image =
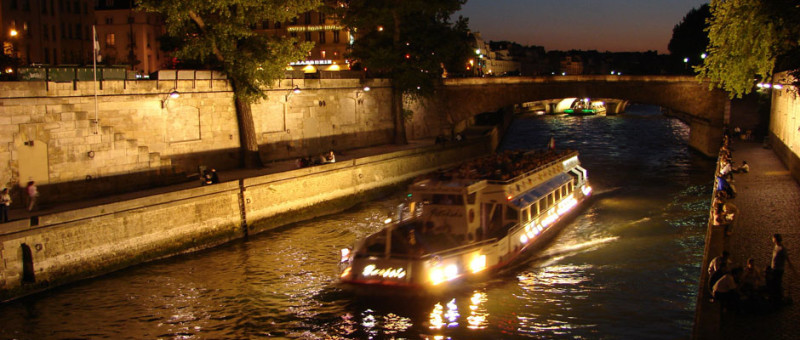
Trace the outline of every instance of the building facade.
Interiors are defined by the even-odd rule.
[[[22,64],[31,65],[39,64],[60,65],[68,64],[75,65],[91,63],[92,46],[91,31],[94,15],[94,0],[3,0],[0,9],[0,27],[2,31],[3,54],[19,58]]]
[[[127,65],[129,70],[133,71],[140,75],[150,74],[163,68],[170,58],[160,50],[160,45],[158,37],[166,33],[162,18],[156,13],[141,11],[132,6],[130,0],[109,0],[103,1],[101,0],[95,11],[96,25],[103,65]]]

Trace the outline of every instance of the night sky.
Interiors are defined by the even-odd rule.
[[[513,41],[525,45],[537,45],[544,46],[546,50],[592,50],[618,52],[655,50],[661,53],[668,53],[667,46],[672,34],[672,30],[692,8],[698,8],[709,0],[469,0],[455,16],[462,15],[469,18],[469,26],[472,31],[480,32],[484,41],[499,40]]]

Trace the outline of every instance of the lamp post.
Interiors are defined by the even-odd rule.
[[[165,97],[161,102],[161,105],[162,109],[166,108],[166,104],[169,99],[172,98],[177,98],[181,95],[180,94],[176,89],[172,89]]]

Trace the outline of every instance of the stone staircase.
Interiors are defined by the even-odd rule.
[[[88,111],[66,111],[61,113],[59,128],[51,129],[51,147],[56,147],[50,153],[61,157],[51,157],[49,166],[51,170],[51,181],[64,182],[103,177],[124,175],[145,172],[154,172],[166,175],[172,173],[172,163],[170,159],[162,157],[159,152],[151,152],[149,147],[136,138],[127,138],[125,133],[119,132],[112,125],[101,125],[98,129]],[[63,105],[61,109],[70,110],[69,105]]]

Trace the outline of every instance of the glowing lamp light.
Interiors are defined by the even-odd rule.
[[[701,56],[702,60],[703,59],[707,58],[708,55],[706,53],[702,53]]]
[[[586,185],[582,187],[582,190],[583,194],[587,196],[591,194],[592,190],[592,188],[590,186]]]
[[[526,244],[528,241],[529,240],[526,234],[524,234],[520,236],[520,241],[522,244]]]
[[[391,223],[393,221],[392,218],[386,218],[388,219],[384,220],[384,223],[387,224]]]
[[[368,92],[372,89],[368,86],[364,86],[366,87],[363,87],[363,91],[366,92]],[[409,196],[410,198],[410,193]]]
[[[384,27],[383,26],[379,26],[378,25],[377,30],[380,32],[384,31]]]
[[[775,84],[774,83],[773,88],[777,90],[780,90],[784,87],[780,84]]]
[[[513,197],[514,196],[508,195],[507,198],[508,201],[511,201]]]
[[[9,33],[11,37],[16,37],[18,35],[18,31],[14,29],[11,29]]]

